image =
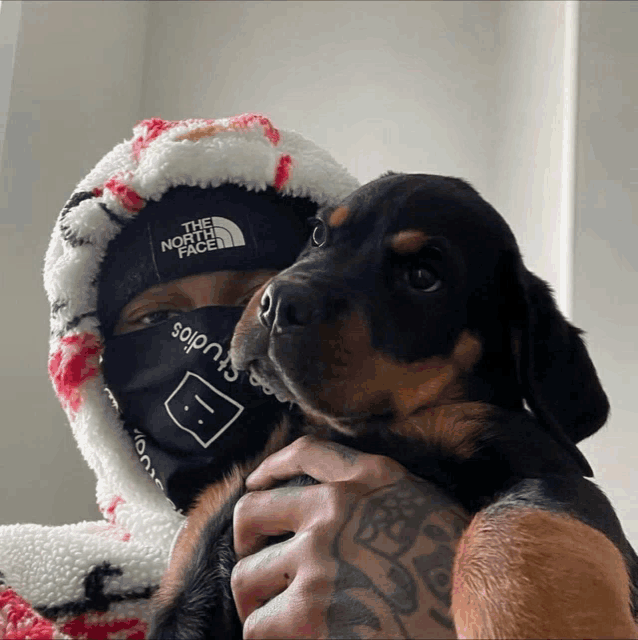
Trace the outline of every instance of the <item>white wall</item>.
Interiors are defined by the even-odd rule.
[[[1,366],[7,383],[1,391],[13,446],[9,469],[0,468],[0,484],[14,487],[17,495],[0,514],[2,521],[66,522],[93,516],[93,490],[45,376],[47,309],[38,271],[54,218],[75,184],[101,155],[130,132],[131,124],[144,117],[219,117],[247,111],[264,111],[282,126],[298,130],[330,150],[364,182],[388,169],[448,174],[467,178],[508,220],[516,232],[528,266],[556,286],[563,308],[569,312],[571,244],[565,240],[573,213],[563,206],[573,187],[565,170],[563,147],[573,125],[568,97],[574,70],[569,61],[571,10],[564,2],[182,2],[63,2],[25,3],[27,18],[16,70],[20,92],[10,108],[23,115],[14,129],[13,155],[6,155],[3,174],[21,177],[10,195],[14,225],[23,224],[3,241],[10,254],[0,254],[0,265],[19,275],[6,290],[29,313],[3,320],[0,349],[9,356]],[[42,509],[41,503],[58,501],[76,486],[69,476],[87,481],[67,510]],[[638,542],[638,527],[627,510],[618,509],[624,523]],[[575,310],[575,322],[586,329],[591,320]],[[56,451],[56,469],[50,467],[51,451]],[[19,370],[25,381],[19,383],[13,370]],[[635,431],[627,440],[638,445]],[[32,145],[23,145],[30,130]],[[87,21],[101,27],[86,30]]]
[[[0,322],[0,404],[2,408],[0,482],[2,489],[0,523],[26,522],[61,524],[100,516],[95,503],[95,479],[80,455],[47,376],[49,310],[42,284],[43,257],[55,219],[73,188],[105,152],[130,133],[131,123],[139,120],[147,3],[62,1],[40,2],[22,2],[22,20],[16,53],[8,123],[0,173],[0,262],[3,313]]]
[[[638,72],[638,1],[628,2],[583,2],[581,8],[581,29],[580,48],[575,251],[574,256],[574,322],[587,331],[586,339],[612,406],[610,422],[597,434],[583,443],[582,450],[593,462],[594,471],[603,488],[617,507],[624,524],[638,549],[638,415],[637,402],[638,358]]]
[[[489,167],[493,159],[497,122],[491,108],[497,56],[494,28],[499,9],[498,4],[487,2],[296,2],[240,2],[190,3],[166,1],[153,5],[149,23],[144,111],[172,119],[189,114],[210,117],[260,110],[330,149],[345,164],[365,182],[387,169],[447,173],[466,177],[483,188],[489,181]]]
[[[553,284],[562,311],[569,316],[571,312],[569,294],[571,287],[568,257],[572,245],[565,246],[571,232],[573,212],[569,206],[563,206],[563,198],[573,190],[573,176],[570,171],[574,158],[564,156],[563,145],[571,139],[574,127],[575,110],[571,101],[575,78],[572,36],[577,23],[577,8],[573,2],[502,2],[498,23],[499,47],[497,86],[493,101],[497,124],[491,133],[499,140],[493,166],[488,167],[496,190],[491,203],[508,219],[517,238],[528,268]]]
[[[149,22],[144,111],[172,120],[189,114],[211,117],[258,109],[326,146],[364,182],[388,169],[456,175],[467,179],[506,216],[520,239],[529,267],[557,286],[564,311],[569,312],[567,262],[561,263],[561,229],[572,217],[560,209],[564,191],[573,187],[563,181],[563,142],[573,124],[563,100],[573,72],[564,59],[569,13],[564,2],[292,2],[240,2],[192,3],[168,1],[153,5]]]
[[[15,51],[20,24],[22,2],[0,2],[0,118],[0,156],[2,152],[9,108],[15,55]]]

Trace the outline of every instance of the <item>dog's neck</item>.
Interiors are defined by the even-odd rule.
[[[304,419],[310,431],[319,438],[332,439],[335,432],[353,437],[362,436],[375,430],[382,429],[412,440],[424,441],[439,445],[446,450],[453,451],[462,458],[469,457],[473,454],[476,440],[485,430],[485,425],[496,412],[502,412],[503,408],[481,402],[460,401],[459,402],[420,408],[407,416],[399,417],[390,411],[380,415],[359,416],[345,420],[318,414],[310,414],[304,411]]]
[[[494,412],[502,410],[496,406],[480,402],[461,401],[456,403],[442,404],[437,406],[422,408],[408,416],[394,422],[391,427],[394,432],[400,435],[441,445],[445,449],[451,450],[462,457],[470,457],[474,451],[474,444],[478,438],[485,430],[485,425],[490,419]]]

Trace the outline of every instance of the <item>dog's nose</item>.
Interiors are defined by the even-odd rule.
[[[270,284],[262,295],[258,317],[262,325],[275,333],[281,333],[289,330],[294,327],[302,327],[308,325],[320,315],[317,306],[316,295],[310,287],[296,283],[275,281]]]

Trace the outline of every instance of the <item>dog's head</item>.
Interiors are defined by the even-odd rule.
[[[347,430],[358,422],[383,413],[402,418],[426,408],[453,403],[477,401],[521,411],[524,401],[556,438],[584,461],[574,444],[598,430],[605,422],[610,408],[578,329],[571,325],[558,310],[548,285],[525,268],[515,239],[505,220],[470,185],[459,179],[431,175],[390,173],[358,189],[336,209],[321,212],[314,221],[312,236],[295,264],[272,279],[251,300],[237,326],[230,351],[234,367],[251,373],[281,398],[298,403],[307,414]]]

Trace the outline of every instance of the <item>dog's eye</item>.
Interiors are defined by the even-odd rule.
[[[416,267],[410,269],[405,272],[405,279],[412,288],[427,292],[432,292],[438,290],[441,285],[441,280],[431,271],[423,267]]]
[[[314,227],[311,238],[313,246],[320,247],[326,242],[327,238],[327,230],[325,225],[322,221],[318,219],[313,220]]]

